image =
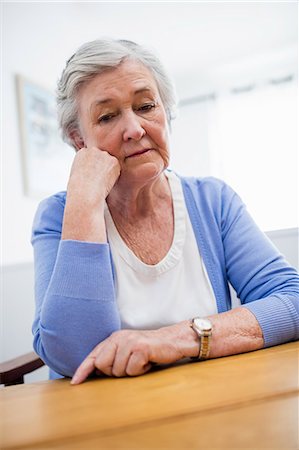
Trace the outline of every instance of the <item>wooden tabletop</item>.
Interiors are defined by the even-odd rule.
[[[285,449],[298,448],[298,401],[299,397],[298,368],[299,342],[295,342],[250,353],[201,362],[189,363],[156,370],[137,378],[104,378],[94,379],[77,386],[71,386],[68,379],[8,387],[0,389],[2,434],[1,449],[25,448],[36,449],[145,449],[252,448],[276,448]]]

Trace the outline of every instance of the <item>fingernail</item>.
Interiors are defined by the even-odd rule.
[[[78,380],[78,376],[74,375],[70,383],[70,384],[74,385],[72,384],[77,384]]]

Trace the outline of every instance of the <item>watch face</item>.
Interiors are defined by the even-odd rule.
[[[210,321],[207,319],[199,318],[195,318],[194,320],[194,324],[196,327],[197,328],[204,331],[208,331],[212,329],[212,325]]]

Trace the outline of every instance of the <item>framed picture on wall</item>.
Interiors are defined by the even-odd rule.
[[[74,151],[66,144],[62,141],[58,127],[56,111],[56,102],[54,93],[39,85],[17,74],[16,78],[19,108],[20,130],[23,173],[24,187],[25,195],[36,198],[41,198],[66,188],[71,165],[74,155]]]

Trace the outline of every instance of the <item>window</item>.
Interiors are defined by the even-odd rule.
[[[297,144],[297,83],[291,79],[276,84],[270,83],[262,87],[230,93],[182,107],[177,122],[173,126],[173,132],[171,138],[173,151],[172,158],[172,168],[185,175],[204,176],[212,175],[224,180],[236,190],[246,204],[256,223],[265,231],[294,227],[298,227],[298,167]]]

